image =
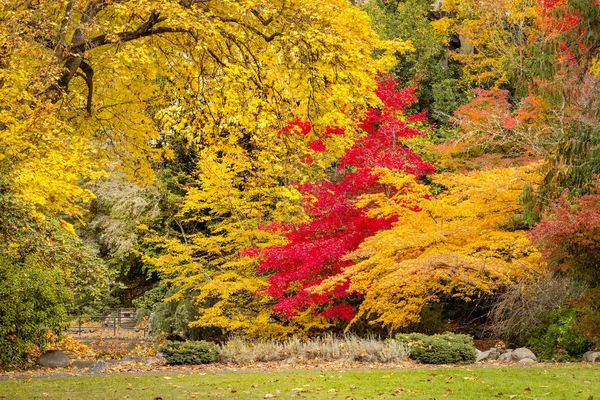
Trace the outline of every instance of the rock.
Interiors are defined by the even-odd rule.
[[[528,364],[535,364],[536,362],[535,360],[528,358],[523,358],[519,360],[518,363],[519,364],[527,365]]]
[[[489,351],[482,352],[478,350],[476,356],[476,362],[483,361],[488,359],[488,357],[492,351],[493,350],[487,350]]]
[[[79,368],[77,369],[89,368],[93,363],[94,365],[94,361],[74,360],[70,365],[71,368]]]
[[[125,363],[130,362],[145,362],[145,357],[134,355],[127,355],[121,359],[121,362]]]
[[[491,350],[490,348],[488,355],[486,359],[489,360],[498,360],[498,359],[503,353],[504,352],[500,349],[496,349],[492,348]]]
[[[589,351],[583,354],[583,361],[590,362],[600,362],[600,351]]]
[[[157,358],[162,361],[166,362],[167,361],[166,357],[164,353],[159,352],[156,354],[156,358]]]
[[[88,372],[95,373],[99,373],[104,371],[108,368],[108,364],[107,361],[103,360],[98,360],[94,362],[88,367]]]
[[[528,349],[523,347],[524,348],[519,348],[515,350],[511,353],[512,359],[514,361],[519,361],[523,359],[530,359],[534,361],[538,361],[535,355],[532,351]]]
[[[142,362],[146,363],[150,363],[148,364],[162,362],[166,361],[157,357],[145,357],[144,361]]]
[[[71,360],[63,351],[57,350],[52,350],[54,351],[49,351],[44,354],[38,359],[37,363],[42,366],[46,367],[55,368],[62,368],[66,367],[70,364]]]
[[[508,362],[512,361],[512,352],[506,352],[502,354],[498,357],[499,362],[500,361]]]

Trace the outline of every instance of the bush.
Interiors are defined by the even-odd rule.
[[[527,341],[527,346],[537,353],[538,358],[545,360],[564,361],[580,360],[582,355],[592,347],[592,343],[578,333],[575,327],[576,317],[576,310],[569,307],[561,307],[551,312],[546,324],[541,325],[530,337]]]
[[[63,287],[62,282],[57,271],[46,270],[37,266],[37,260],[33,258],[20,262],[11,257],[0,255],[0,368],[14,368],[28,366],[36,360],[30,355],[40,350],[43,351],[52,339],[49,331],[57,333],[67,327],[69,319],[66,307],[70,300],[70,295],[67,289]]]
[[[470,335],[456,334],[448,332],[440,335],[428,335],[415,333],[409,334],[401,334],[396,336],[396,340],[409,346],[409,357],[423,363],[432,364],[470,363],[476,361],[476,350],[473,343],[473,339]]]
[[[158,349],[165,355],[166,359],[169,364],[205,364],[214,362],[220,354],[220,349],[216,344],[204,341],[182,342],[174,342],[168,341]]]

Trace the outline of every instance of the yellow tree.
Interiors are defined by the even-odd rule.
[[[321,284],[323,289],[342,280],[350,279],[350,289],[355,290],[364,297],[355,321],[366,315],[372,323],[393,329],[406,326],[419,321],[422,307],[454,296],[469,301],[485,293],[489,293],[531,272],[540,270],[539,254],[530,243],[525,230],[520,230],[515,218],[520,212],[518,198],[525,185],[534,184],[540,179],[533,166],[516,168],[500,168],[473,172],[466,174],[439,174],[432,177],[433,182],[446,188],[441,194],[430,198],[426,188],[412,181],[410,177],[388,177],[390,183],[413,189],[405,193],[420,193],[421,197],[401,195],[389,200],[366,198],[364,204],[378,200],[382,206],[380,212],[397,214],[400,220],[392,229],[380,232],[364,241],[357,251],[349,257],[356,262],[338,275]]]
[[[133,176],[140,179],[151,177],[149,162],[162,155],[170,133],[178,131],[202,143],[226,146],[239,140],[269,144],[275,129],[295,114],[312,119],[315,125],[323,127],[339,120],[347,121],[345,110],[362,107],[371,98],[375,75],[391,58],[390,53],[374,61],[371,56],[375,49],[386,47],[368,27],[368,19],[358,10],[342,0],[320,1],[233,1],[189,0],[153,1],[101,0],[14,2],[3,0],[0,4],[0,143],[4,165],[11,165],[11,173],[23,198],[34,205],[77,214],[76,200],[88,200],[92,194],[79,188],[77,179],[97,177],[106,158],[119,159]]]
[[[181,136],[202,151],[196,190],[191,190],[182,211],[188,224],[177,239],[165,238],[170,254],[182,257],[191,253],[195,261],[205,261],[211,270],[209,282],[217,282],[216,276],[225,270],[238,248],[247,247],[251,236],[244,233],[271,219],[272,209],[279,213],[276,202],[290,195],[280,188],[291,180],[301,181],[300,172],[291,167],[307,154],[315,161],[304,169],[316,173],[344,150],[355,135],[355,124],[368,103],[377,104],[375,77],[395,62],[394,51],[408,51],[409,43],[381,41],[374,33],[365,14],[345,0],[162,0],[49,0],[17,2],[0,0],[0,161],[17,194],[41,217],[43,213],[82,217],[81,205],[94,195],[79,183],[102,176],[106,164],[123,169],[142,183],[153,180],[152,164],[172,155],[168,145]],[[312,129],[305,135],[279,135],[289,121],[296,119],[311,122]],[[179,274],[180,263],[166,257],[157,262],[166,274]],[[316,154],[306,146],[322,139],[331,151],[328,156]],[[194,275],[195,264],[188,264],[182,287],[191,281],[207,282]],[[348,135],[325,135],[329,126],[344,126]],[[259,284],[243,280],[237,285],[250,292]],[[192,230],[194,212],[204,228],[200,232]],[[234,268],[246,277],[249,267],[243,266]],[[214,286],[214,293],[223,293],[223,286]]]
[[[449,14],[435,24],[442,36],[445,32],[458,33],[463,43],[463,51],[452,52],[451,56],[464,63],[463,71],[468,82],[474,86],[487,89],[503,87],[513,87],[517,84],[522,84],[530,79],[529,72],[531,54],[527,50],[528,43],[533,43],[540,34],[539,17],[537,13],[537,0],[507,0],[495,1],[485,0],[481,1],[473,0],[462,1],[452,0],[444,0],[441,8]]]

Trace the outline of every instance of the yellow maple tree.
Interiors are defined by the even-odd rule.
[[[282,1],[247,0],[239,1],[183,0],[155,1],[79,0],[16,2],[2,0],[0,5],[0,160],[8,169],[22,198],[36,207],[77,216],[81,215],[80,202],[91,199],[92,193],[80,187],[79,179],[96,179],[109,161],[124,169],[141,182],[152,180],[151,163],[169,155],[169,135],[178,132],[203,145],[229,146],[241,141],[270,145],[278,129],[294,115],[309,119],[320,129],[335,122],[350,122],[347,111],[364,108],[367,101],[373,100],[374,76],[393,61],[393,51],[410,48],[406,43],[384,43],[370,30],[368,18],[358,9],[341,0],[315,1]],[[376,49],[386,49],[378,59],[372,57]]]
[[[515,217],[521,210],[518,199],[525,185],[533,185],[540,180],[534,166],[514,168],[501,168],[458,174],[443,173],[431,176],[432,182],[445,188],[444,192],[432,197],[426,196],[427,188],[414,182],[408,199],[406,193],[383,202],[378,212],[398,215],[399,220],[392,229],[380,232],[364,241],[356,251],[349,256],[356,263],[322,284],[319,291],[341,280],[350,280],[350,288],[364,297],[354,322],[366,315],[372,323],[393,329],[406,326],[419,321],[421,310],[427,305],[451,297],[472,300],[484,293],[489,293],[531,272],[540,270],[539,254],[530,243],[525,230],[520,229]],[[410,177],[401,177],[397,183],[407,187]]]

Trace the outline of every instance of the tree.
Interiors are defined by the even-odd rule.
[[[448,53],[452,32],[440,27],[447,19],[438,20],[439,15],[432,11],[432,2],[428,0],[413,0],[393,1],[371,0],[366,2],[361,6],[369,15],[372,19],[374,28],[381,37],[388,39],[398,38],[402,40],[410,41],[416,51],[398,55],[398,64],[390,71],[397,80],[400,86],[415,86],[417,93],[417,101],[410,107],[410,111],[428,110],[428,117],[430,121],[444,125],[448,123],[448,118],[459,105],[467,99],[458,83],[461,76],[461,66],[456,62],[448,58]]]
[[[319,140],[328,126],[345,125],[350,137],[367,104],[374,102],[375,76],[395,62],[393,51],[409,51],[409,43],[381,41],[370,28],[367,15],[345,1],[251,0],[228,2],[205,0],[134,1],[122,0],[46,1],[31,2],[0,1],[0,169],[13,184],[12,192],[25,203],[34,219],[54,218],[64,229],[73,232],[73,226],[84,218],[85,206],[94,196],[89,186],[81,185],[106,175],[108,169],[122,170],[142,184],[155,179],[153,168],[174,156],[172,146],[183,138],[202,155],[198,192],[224,183],[212,174],[212,167],[235,171],[215,194],[221,195],[233,185],[240,196],[261,196],[263,183],[266,191],[280,189],[293,160],[303,157],[307,138],[291,140],[279,134],[287,122],[298,118],[312,121],[311,141]],[[233,226],[228,219],[240,217],[230,209],[225,197],[204,208],[216,220],[197,224],[190,219],[184,228],[214,235],[213,242],[226,230],[218,224]],[[217,270],[223,261],[212,256],[235,248],[220,249],[217,244],[208,260]],[[341,152],[349,139],[332,139],[328,146]],[[188,232],[179,230],[178,239],[186,243]],[[288,166],[277,171],[281,161]]]
[[[447,30],[458,33],[464,48],[472,47],[473,51],[463,51],[459,48],[451,56],[464,64],[463,71],[466,80],[470,86],[486,89],[501,88],[524,95],[531,78],[532,65],[528,50],[530,44],[535,43],[538,47],[543,46],[544,38],[540,37],[539,24],[539,17],[536,0],[509,0],[500,2],[488,1],[467,1],[443,0],[442,9],[448,13],[446,26]]]
[[[1,297],[0,328],[0,367],[23,367],[33,360],[31,355],[51,341],[46,331],[60,332],[69,324],[69,312],[84,313],[97,306],[112,277],[106,267],[90,248],[70,232],[65,230],[61,220],[52,215],[32,215],[30,206],[17,196],[6,178],[0,173],[0,293]]]
[[[520,277],[543,268],[538,261],[539,255],[523,230],[515,230],[514,215],[520,212],[518,198],[525,185],[534,183],[539,179],[534,167],[500,168],[461,174],[444,173],[431,176],[430,180],[446,189],[436,196],[421,196],[413,208],[404,207],[406,192],[400,192],[394,197],[379,204],[380,208],[374,208],[371,215],[394,216],[399,220],[389,230],[383,230],[368,238],[346,258],[355,262],[340,273],[322,282],[313,292],[319,293],[349,280],[349,289],[363,296],[359,311],[352,322],[368,316],[370,323],[392,329],[403,327],[419,321],[421,312],[425,306],[453,297],[471,301],[486,293],[492,292]],[[414,181],[407,201],[415,203],[415,199],[410,193],[427,193],[427,189]],[[396,178],[408,186],[405,177],[391,177],[392,184]]]
[[[425,162],[402,142],[424,133],[410,124],[425,119],[424,113],[406,116],[406,108],[416,101],[413,88],[398,90],[396,81],[390,77],[382,77],[376,92],[382,103],[381,109],[370,108],[361,125],[366,135],[356,141],[340,160],[335,173],[325,179],[298,185],[309,220],[301,223],[287,224],[277,227],[285,234],[286,244],[270,246],[248,253],[260,257],[260,267],[257,272],[271,274],[266,292],[278,301],[273,310],[277,313],[288,318],[308,311],[328,319],[351,320],[354,315],[354,307],[357,302],[354,292],[348,289],[347,281],[341,281],[321,293],[311,292],[313,288],[329,277],[337,275],[352,264],[343,257],[355,249],[364,239],[390,227],[396,219],[392,216],[388,217],[371,216],[368,211],[373,208],[368,201],[356,204],[363,197],[388,197],[405,190],[403,185],[391,185],[383,178],[391,171],[399,171],[419,177],[433,171],[433,166]]]
[[[346,120],[341,108],[364,107],[374,86],[374,75],[392,60],[385,55],[375,62],[371,56],[376,48],[389,48],[369,28],[364,13],[340,0],[324,2],[279,1],[275,3],[255,0],[230,3],[211,1],[106,1],[80,1],[22,3],[2,2],[0,6],[0,60],[0,127],[4,132],[0,141],[4,163],[11,164],[13,178],[22,197],[35,205],[80,216],[77,200],[88,201],[92,194],[76,185],[79,178],[97,179],[108,156],[121,162],[130,175],[142,180],[152,177],[149,161],[170,154],[167,147],[169,132],[175,130],[202,143],[271,142],[274,134],[292,115],[303,115],[323,127],[338,119]]]

